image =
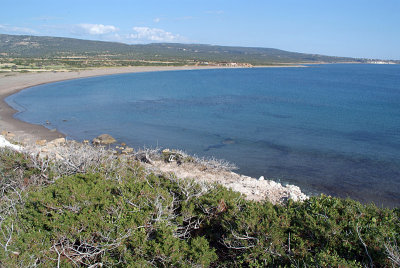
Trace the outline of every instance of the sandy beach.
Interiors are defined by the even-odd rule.
[[[10,107],[4,100],[8,96],[27,88],[43,84],[67,80],[89,77],[117,74],[129,73],[163,71],[184,70],[211,69],[224,67],[206,66],[187,66],[171,67],[155,66],[143,67],[138,67],[101,68],[88,70],[61,72],[29,73],[6,73],[0,74],[0,132],[10,132],[15,135],[14,140],[25,143],[30,141],[34,141],[44,139],[49,141],[64,136],[64,134],[59,132],[55,129],[51,130],[43,126],[30,124],[16,119],[13,116],[17,111]]]

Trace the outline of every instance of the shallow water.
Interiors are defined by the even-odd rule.
[[[241,169],[237,172],[256,177],[263,176],[298,185],[310,193],[322,192],[343,197],[348,196],[363,201],[391,207],[400,205],[400,65],[354,65],[337,64],[333,65],[318,65],[305,68],[264,68],[181,71],[125,74],[74,80],[38,86],[20,92],[6,99],[9,104],[20,111],[15,117],[28,122],[45,125],[46,119],[51,123],[48,128],[55,128],[76,140],[91,139],[102,133],[108,133],[119,140],[136,147],[157,146],[183,149],[189,153],[201,156],[213,156],[226,159],[237,164]]]

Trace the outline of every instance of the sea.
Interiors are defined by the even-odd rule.
[[[151,147],[180,149],[200,157],[213,157],[223,159],[238,165],[238,173],[257,178],[261,176],[286,184],[298,185],[302,190],[311,195],[322,193],[340,197],[349,197],[365,203],[374,203],[380,207],[400,207],[400,65],[348,64],[326,64],[301,67],[263,68],[242,68],[172,71],[112,75],[72,80],[36,86],[7,97],[6,102],[19,111],[14,117],[24,121],[60,131],[72,139],[82,141],[106,133],[135,148]]]

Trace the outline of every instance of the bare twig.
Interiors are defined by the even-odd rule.
[[[400,249],[398,245],[397,244],[396,239],[393,239],[393,241],[389,241],[384,244],[386,251],[386,253],[388,257],[394,265],[394,267],[396,266],[400,267]]]
[[[363,240],[361,236],[358,224],[357,222],[356,231],[360,241],[362,244],[365,250],[367,256],[368,256],[370,263],[370,267],[374,267],[373,261],[368,251],[367,246]]]

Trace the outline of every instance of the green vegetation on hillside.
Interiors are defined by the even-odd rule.
[[[25,36],[0,34],[0,67],[5,68],[23,69],[24,66],[30,66],[39,69],[43,67],[53,66],[56,70],[58,65],[67,68],[84,68],[110,66],[185,65],[205,65],[234,63],[239,64],[264,65],[274,65],[308,63],[365,62],[365,59],[359,59],[290,52],[271,48],[238,47],[192,44],[163,43],[140,45],[130,45],[121,43],[84,40],[69,38],[34,36]]]
[[[286,205],[273,205],[268,202],[247,201],[242,196],[219,185],[210,185],[189,180],[181,180],[172,174],[155,174],[133,158],[112,156],[103,150],[95,154],[80,154],[81,158],[51,160],[0,148],[0,267],[26,267],[30,266],[51,267],[105,266],[128,267],[156,266],[161,267],[227,267],[308,267],[362,267],[367,266],[388,267],[400,265],[399,245],[400,241],[400,209],[382,209],[372,205],[364,205],[349,199],[341,199],[324,196],[314,197],[302,203],[289,201]]]

